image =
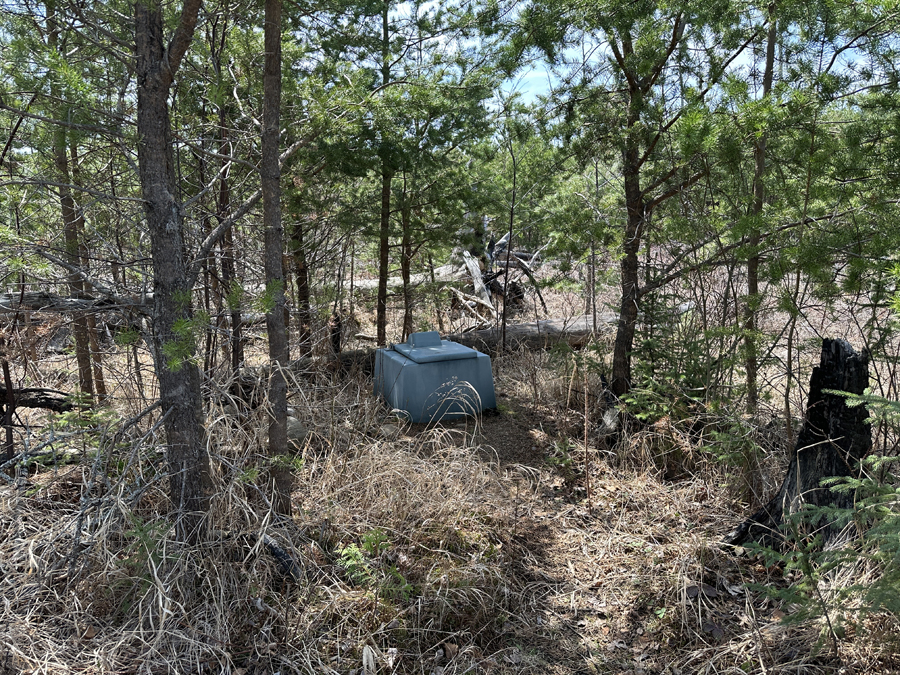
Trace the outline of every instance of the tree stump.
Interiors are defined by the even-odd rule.
[[[780,489],[773,499],[725,537],[724,543],[735,546],[752,540],[767,545],[779,545],[784,539],[783,526],[790,515],[797,513],[804,504],[845,508],[852,506],[854,494],[833,492],[828,485],[822,486],[822,480],[831,477],[844,477],[857,474],[860,460],[870,453],[872,448],[871,426],[865,421],[868,415],[866,406],[847,407],[845,397],[827,390],[862,394],[868,384],[868,353],[857,354],[845,340],[824,339],[820,365],[813,369],[805,420]],[[819,531],[827,542],[838,534],[839,530],[832,521],[824,524]]]

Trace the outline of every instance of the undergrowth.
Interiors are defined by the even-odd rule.
[[[84,465],[36,474],[0,491],[3,605],[0,634],[12,672],[350,672],[371,661],[393,672],[420,672],[447,640],[468,646],[457,662],[479,662],[490,657],[500,627],[517,612],[523,588],[510,565],[508,486],[495,465],[485,462],[471,436],[462,444],[438,431],[391,443],[383,438],[380,424],[388,412],[359,398],[358,389],[323,381],[304,389],[302,409],[313,432],[295,476],[295,519],[286,523],[274,518],[254,468],[260,459],[262,410],[245,410],[239,418],[211,409],[209,437],[217,484],[208,515],[206,540],[192,549],[175,541],[165,492],[166,481],[153,438],[131,448],[138,462],[101,462],[112,474]],[[288,552],[302,572],[299,579],[288,578],[265,546],[266,536]]]
[[[603,348],[581,354],[511,354],[494,360],[503,410],[493,417],[431,427],[407,427],[371,397],[368,379],[321,373],[297,373],[289,406],[307,432],[292,450],[295,518],[285,522],[274,515],[263,483],[267,422],[264,404],[254,408],[235,396],[230,382],[209,385],[208,434],[215,486],[203,542],[192,548],[175,541],[156,411],[129,426],[108,418],[53,433],[86,449],[79,464],[38,468],[0,489],[0,672],[341,673],[410,673],[835,672],[890,672],[897,664],[897,482],[888,459],[840,489],[860,490],[857,511],[840,515],[859,533],[841,549],[823,550],[809,537],[777,555],[760,550],[727,551],[719,546],[722,536],[778,485],[786,452],[777,428],[677,392],[634,394],[666,403],[645,419],[628,412],[637,404],[603,396]],[[271,545],[287,553],[297,569],[286,571]],[[522,465],[524,438],[532,452]],[[609,417],[624,424],[611,433]]]

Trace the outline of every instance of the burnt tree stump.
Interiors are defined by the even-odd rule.
[[[724,540],[724,544],[737,545],[750,541],[771,545],[783,542],[783,526],[787,518],[801,509],[804,504],[845,508],[852,506],[854,494],[833,492],[828,485],[822,486],[822,480],[831,477],[844,477],[857,474],[860,460],[870,453],[872,448],[871,426],[865,421],[868,414],[865,406],[848,407],[845,398],[828,390],[862,394],[868,384],[868,353],[859,354],[844,340],[824,339],[820,364],[813,369],[804,424],[798,438],[783,482],[777,494],[761,509],[729,533]],[[826,523],[820,531],[827,542],[840,532],[833,523]]]

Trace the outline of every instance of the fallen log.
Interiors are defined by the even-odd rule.
[[[32,292],[5,294],[0,294],[0,313],[7,314],[22,310],[39,311],[68,312],[116,309],[133,309],[148,311],[152,306],[152,297],[148,296],[144,300],[140,298],[80,297],[67,297],[45,292]]]
[[[83,298],[71,298],[43,292],[27,292],[20,294],[0,294],[0,313],[11,313],[22,310],[39,311],[57,311],[66,312],[90,310],[96,308],[96,303],[93,299]]]
[[[446,283],[458,280],[461,276],[458,266],[446,265],[434,269],[434,277],[428,272],[412,274],[410,277],[410,286],[414,287],[433,282]],[[377,288],[378,283],[378,279],[364,279],[355,281],[354,285],[356,289],[367,290],[373,290]],[[387,283],[388,288],[394,288],[403,286],[403,279],[400,277],[389,277]]]
[[[52,389],[42,388],[23,388],[11,390],[17,407],[40,408],[62,413],[76,408],[66,393]],[[0,408],[7,399],[8,392],[5,386],[0,385]]]
[[[539,256],[539,252],[533,254],[529,252],[521,251],[515,251],[511,253],[511,257],[509,261],[509,268],[515,268],[520,267],[521,264],[525,264],[530,268],[535,260],[540,263],[539,257],[535,258],[532,256]],[[503,268],[508,267],[504,256],[503,258],[495,260],[493,264],[498,267]]]
[[[594,334],[593,327],[594,323],[592,315],[584,315],[567,319],[547,319],[534,322],[506,325],[506,346],[512,349],[522,348],[534,350],[547,349],[563,342],[573,348],[581,348],[589,342]],[[494,328],[446,335],[444,338],[486,353],[495,353],[501,340],[500,326]],[[617,322],[617,317],[611,314],[597,317],[598,333],[608,333]]]

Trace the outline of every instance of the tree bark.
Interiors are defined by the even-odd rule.
[[[60,391],[46,388],[9,388],[4,384],[0,384],[0,409],[7,405],[6,411],[11,410],[15,407],[45,409],[61,413],[73,410],[77,407],[72,403],[70,395]],[[5,359],[0,359],[0,365],[4,371],[3,375],[5,380],[7,365]]]
[[[411,224],[412,209],[409,202],[410,196],[406,184],[407,179],[404,175],[403,201],[401,208],[401,224],[402,230],[401,253],[401,274],[404,303],[403,329],[401,341],[405,341],[413,331],[413,307],[411,281],[411,262],[413,255]]]
[[[312,317],[308,266],[305,247],[305,234],[302,221],[297,219],[294,224],[292,236],[292,254],[296,286],[297,300],[297,315],[299,351],[301,356],[309,356],[312,352]]]
[[[80,391],[92,401],[94,394],[87,318],[83,311],[73,312],[72,318],[76,360],[78,368]],[[66,259],[73,266],[80,267],[80,262],[77,230],[75,205],[68,187],[60,188],[60,197],[65,241]],[[65,130],[61,126],[57,130],[57,137],[62,136],[55,145],[55,156],[57,169],[60,173],[62,182],[69,183],[67,156],[65,145]],[[76,298],[83,296],[83,284],[77,274],[68,274],[69,292]]]
[[[292,514],[291,499],[292,473],[284,458],[288,451],[287,428],[287,383],[284,374],[290,362],[284,315],[285,301],[282,258],[283,246],[279,156],[281,77],[281,0],[266,0],[264,26],[264,87],[261,176],[265,238],[264,266],[267,292],[269,296],[266,319],[270,365],[269,396],[270,415],[269,432],[269,446],[270,464],[267,481],[274,487],[272,501],[275,512],[287,516]]]
[[[620,398],[631,389],[631,353],[633,346],[640,300],[639,261],[638,257],[646,214],[643,192],[640,185],[641,165],[637,133],[642,92],[635,89],[630,92],[631,107],[627,123],[627,136],[623,153],[623,174],[627,217],[623,245],[623,256],[620,264],[622,293],[617,331],[614,346],[611,387],[613,393]]]
[[[501,322],[501,331],[500,348],[504,353],[507,348],[507,333],[508,301],[510,262],[510,255],[513,248],[513,233],[517,195],[518,164],[511,136],[508,140],[507,146],[512,166],[512,183],[510,195],[509,210],[508,238],[505,255],[505,265],[503,291],[504,301]],[[486,299],[490,302],[489,293]]]
[[[4,384],[2,394],[3,405],[0,405],[3,413],[3,425],[5,432],[5,438],[4,445],[6,452],[6,460],[12,460],[14,456],[13,418],[17,403],[17,399],[12,385],[11,376],[8,360],[4,349],[0,354],[0,367]],[[5,340],[0,343],[0,347],[5,347]]]
[[[222,272],[222,287],[231,318],[230,331],[230,338],[227,348],[223,342],[223,349],[227,350],[233,374],[237,374],[244,361],[242,330],[242,306],[240,288],[236,273],[233,228],[229,227],[223,234],[219,242]],[[220,158],[220,175],[216,209],[216,217],[220,224],[231,216],[230,170],[228,157],[231,153],[230,140],[228,132],[228,112],[223,100],[218,104],[218,141]],[[211,60],[218,79],[222,79],[222,63],[227,31],[227,22],[219,29],[214,27],[210,42]],[[225,318],[221,317],[220,328],[225,326]]]
[[[390,201],[392,175],[389,170],[385,167],[382,174],[381,207],[381,216],[379,234],[379,268],[378,287],[376,305],[376,325],[377,345],[382,346],[386,345],[386,327],[387,287],[389,272]]]
[[[217,364],[218,334],[224,327],[224,317],[222,313],[222,295],[218,285],[219,275],[214,255],[211,254],[202,258],[201,264],[203,304],[204,311],[207,315],[216,317],[216,326],[208,325],[205,331],[205,343],[203,351],[203,371],[209,373]],[[205,153],[197,153],[197,171],[200,185],[207,185],[207,163]],[[205,209],[201,219],[201,224],[204,240],[212,233],[212,213]],[[204,118],[208,115],[205,101],[201,106],[201,113]],[[201,145],[205,145],[207,141],[201,141]]]
[[[97,402],[102,404],[106,400],[108,396],[103,373],[102,354],[99,341],[95,315],[89,314],[86,316],[91,360],[93,372],[94,388]]]
[[[79,377],[79,387],[83,395],[89,400],[93,400],[94,394],[89,337],[89,331],[86,314],[80,311],[72,313],[73,332],[75,341],[75,353]],[[64,229],[66,256],[67,260],[71,265],[80,266],[77,231],[75,227],[75,206],[68,188],[62,188],[60,192]],[[80,278],[74,274],[69,274],[68,279],[69,292],[76,298],[83,296],[83,284]],[[57,166],[61,171],[66,165],[57,157]],[[65,182],[70,181],[67,175],[61,179]]]
[[[209,489],[209,472],[202,405],[199,370],[195,361],[196,347],[191,327],[193,316],[183,228],[182,206],[177,199],[172,137],[167,97],[175,75],[194,33],[201,0],[187,0],[184,4],[177,29],[167,49],[164,45],[162,5],[144,0],[135,2],[138,152],[139,171],[146,220],[150,237],[154,279],[153,350],[167,441],[170,495],[176,515],[176,535],[180,541],[195,543],[201,536]]]
[[[226,301],[230,315],[230,344],[229,353],[232,372],[237,373],[245,360],[244,355],[242,331],[242,312],[241,289],[236,274],[234,237],[230,227],[224,234],[221,241],[223,280],[223,285],[225,289]],[[222,214],[227,214],[228,208],[227,203]],[[225,219],[228,215],[223,215],[220,221]],[[228,179],[222,178],[226,183]]]
[[[90,360],[93,371],[93,380],[92,389],[99,403],[103,403],[107,398],[107,393],[102,364],[102,352],[100,348],[95,313],[85,313],[85,320],[88,339]],[[75,241],[77,245],[80,259],[80,265],[86,275],[90,276],[90,255],[86,244],[84,214],[82,209],[78,209],[75,214]],[[70,147],[71,155],[72,179],[74,185],[78,186],[83,185],[79,168],[77,145],[73,142]],[[91,283],[85,280],[82,284],[82,291],[86,294],[93,294],[93,288]]]
[[[751,248],[751,254],[747,263],[747,296],[745,308],[744,342],[747,395],[747,411],[752,415],[758,411],[758,370],[756,340],[757,321],[756,316],[759,300],[759,272],[760,258],[758,250],[760,243],[760,230],[756,225],[750,233],[748,243]],[[759,218],[763,210],[765,198],[765,183],[767,134],[763,133],[756,142],[754,149],[755,167],[753,185],[753,201],[750,214]],[[774,60],[776,41],[776,24],[771,16],[767,38],[766,57],[763,79],[763,100],[767,99],[771,92],[774,73]]]
[[[53,155],[54,163],[60,182],[59,195],[64,234],[66,261],[75,268],[80,267],[76,206],[69,186],[71,182],[68,158],[67,129],[59,124],[53,131]],[[92,403],[94,394],[87,320],[84,312],[78,311],[72,314],[73,333],[75,340],[75,353],[81,393]],[[60,29],[57,23],[55,2],[45,2],[48,24],[47,45],[60,58],[64,58],[59,42],[60,36]],[[84,290],[82,280],[76,273],[70,272],[67,282],[70,294],[77,298],[82,296]],[[57,100],[61,100],[63,96],[56,78],[52,78],[50,87],[52,96]],[[57,114],[60,119],[67,119],[67,106],[62,106],[62,110]]]
[[[868,385],[868,353],[857,354],[848,343],[842,340],[824,339],[820,364],[812,370],[805,422],[797,440],[785,478],[777,494],[761,509],[727,535],[723,541],[727,544],[736,545],[749,541],[756,541],[767,544],[777,544],[784,540],[784,527],[789,517],[799,512],[804,505],[848,508],[853,505],[853,493],[837,493],[821,483],[825,478],[853,476],[858,473],[860,460],[870,453],[872,448],[871,427],[866,421],[868,414],[865,406],[848,407],[844,397],[827,390],[862,394]],[[833,523],[827,523],[818,530],[827,540],[839,533]]]
[[[386,332],[387,282],[389,274],[389,248],[391,187],[393,172],[389,165],[387,154],[388,150],[387,145],[382,138],[381,174],[382,178],[379,238],[379,268],[378,289],[376,303],[376,325],[377,345],[382,346],[387,344]],[[391,79],[390,65],[389,0],[384,0],[382,15],[382,86],[386,86]]]

